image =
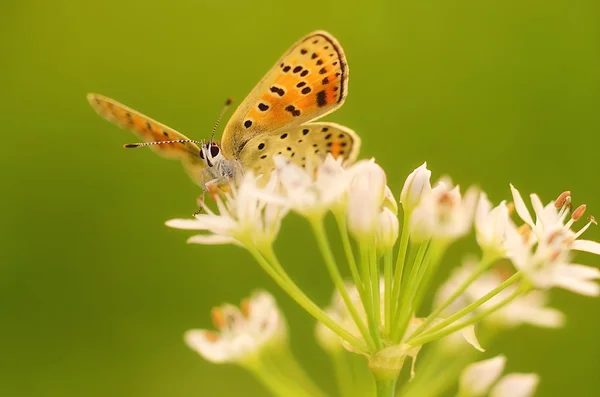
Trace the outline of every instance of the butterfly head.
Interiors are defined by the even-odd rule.
[[[221,152],[219,145],[215,141],[211,141],[202,144],[201,149],[199,155],[202,160],[206,163],[208,167],[212,167],[221,162],[224,158]]]

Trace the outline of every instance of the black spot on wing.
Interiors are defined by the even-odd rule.
[[[320,107],[327,105],[326,94],[327,93],[323,90],[321,91],[320,91],[316,94],[317,106]]]

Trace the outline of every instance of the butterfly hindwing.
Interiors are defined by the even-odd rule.
[[[285,127],[286,129],[303,124],[323,116],[341,106],[347,94],[348,68],[343,50],[337,40],[329,32],[317,31],[308,35],[292,46],[264,77],[237,109],[224,130],[222,141],[223,154],[231,158],[237,158],[247,142],[253,137],[278,130]]]
[[[145,142],[158,142],[176,140],[184,140],[188,139],[186,136],[165,125],[154,120],[124,105],[109,98],[96,94],[88,94],[88,100],[97,113],[109,121],[119,126],[132,132],[138,137]],[[187,142],[185,143],[172,143],[150,146],[153,150],[163,157],[182,161],[185,168],[192,178],[197,183],[201,183],[202,175],[202,171],[205,167],[205,163],[199,156],[200,149],[194,142]]]
[[[242,168],[251,170],[257,175],[263,174],[268,175],[274,168],[273,156],[282,155],[287,157],[295,163],[303,167],[311,163],[316,164],[330,152],[335,158],[342,158],[344,164],[350,164],[355,161],[359,151],[361,140],[353,130],[335,123],[325,122],[314,122],[295,127],[257,136],[248,141],[240,153],[239,158]]]

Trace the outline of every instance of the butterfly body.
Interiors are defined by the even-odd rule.
[[[334,123],[313,121],[341,107],[348,92],[348,66],[341,46],[331,34],[323,31],[316,31],[306,36],[292,46],[259,82],[247,97],[238,107],[225,127],[220,144],[213,140],[201,142],[191,140],[184,135],[148,117],[113,100],[97,94],[89,94],[88,99],[93,108],[106,119],[135,133],[144,143],[130,145],[126,147],[149,146],[164,157],[179,159],[193,180],[207,191],[213,186],[221,187],[238,180],[244,172],[250,170],[257,175],[270,173],[274,168],[273,158],[279,154],[302,166],[322,159],[329,153],[349,164],[356,159],[360,146],[360,139],[351,129]]]

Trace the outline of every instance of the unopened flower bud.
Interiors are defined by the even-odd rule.
[[[402,203],[404,210],[408,212],[418,205],[423,195],[429,193],[431,190],[431,185],[430,181],[431,173],[427,168],[427,164],[423,163],[420,167],[416,168],[407,178],[402,189],[400,197],[400,202]]]
[[[372,234],[375,230],[379,221],[378,216],[381,210],[381,206],[385,196],[386,181],[386,177],[385,173],[381,167],[375,163],[369,161],[359,166],[350,187],[348,194],[348,226],[349,230],[356,238],[360,239],[367,235]]]
[[[393,248],[399,235],[399,222],[397,216],[389,208],[384,208],[379,215],[379,221],[376,240],[378,250],[384,252]]]

